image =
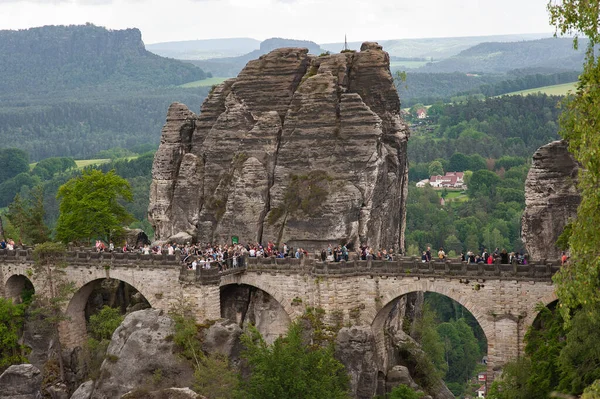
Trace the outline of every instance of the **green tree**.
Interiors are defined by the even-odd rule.
[[[468,170],[470,167],[470,158],[463,153],[457,152],[450,157],[450,162],[449,167],[450,171],[462,172]]]
[[[440,175],[444,175],[444,170],[441,162],[437,160],[434,161],[433,161],[429,164],[428,171],[430,176]]]
[[[566,336],[566,343],[560,352],[559,361],[558,361],[562,376],[559,386],[561,390],[574,394],[581,394],[586,387],[590,385],[595,381],[600,379],[600,350],[598,343],[600,340],[600,311],[597,307],[590,311],[587,307],[576,312],[572,319],[571,327]]]
[[[495,191],[496,185],[500,183],[500,177],[493,172],[486,170],[480,170],[473,172],[473,175],[469,178],[468,192],[471,197],[481,195],[489,197],[494,195]]]
[[[390,399],[419,399],[423,397],[424,393],[420,391],[416,391],[404,384],[401,384],[394,388],[393,388],[388,397]]]
[[[44,194],[42,186],[37,186],[32,191],[30,200],[23,200],[20,194],[16,195],[13,202],[9,206],[6,216],[14,227],[15,226],[19,232],[19,235],[22,241],[32,244],[38,244],[49,241],[50,237],[50,230],[44,220],[45,215],[44,200]]]
[[[580,76],[575,95],[568,97],[563,105],[564,110],[560,118],[560,135],[569,142],[569,149],[582,166],[579,173],[579,188],[582,198],[569,241],[572,261],[555,275],[556,291],[562,305],[562,316],[568,321],[571,315],[571,310],[581,306],[592,307],[600,305],[600,280],[597,275],[600,264],[600,254],[597,250],[600,246],[600,211],[600,185],[600,136],[596,130],[600,122],[600,65],[593,48],[600,42],[599,19],[600,1],[596,0],[585,1],[565,0],[559,3],[548,3],[551,23],[555,25],[557,33],[575,35],[574,46],[578,46],[578,34],[587,37],[587,53],[582,74]]]
[[[0,165],[3,165],[0,169],[0,184],[16,176],[21,173],[29,172],[29,165],[28,156],[26,152],[22,150],[14,148],[5,148],[0,150]]]
[[[508,363],[504,366],[501,378],[493,382],[488,395],[488,399],[530,399],[536,397],[536,390],[527,383],[532,365],[530,358],[524,357],[516,361]],[[546,398],[549,396],[543,396]]]
[[[12,303],[10,299],[0,298],[0,374],[9,366],[13,364],[26,363],[27,361],[24,355],[25,348],[20,342],[20,332],[23,326],[24,320],[24,313],[25,305],[21,304],[17,305]]]
[[[239,379],[237,375],[231,368],[227,358],[216,354],[203,354],[199,328],[193,316],[191,304],[180,298],[170,309],[169,314],[174,323],[174,330],[173,341],[179,349],[182,357],[190,362],[194,370],[194,387],[196,391],[209,399],[232,399],[237,393],[237,388],[239,384]]]
[[[114,240],[122,236],[124,226],[133,221],[132,217],[121,204],[119,200],[132,201],[132,196],[129,183],[113,171],[106,173],[96,170],[85,170],[81,176],[73,178],[59,188],[57,197],[60,201],[60,215],[56,226],[57,238],[65,243],[72,242],[88,242],[92,239],[97,238],[107,241]]]
[[[307,346],[303,341],[303,330],[299,322],[295,322],[290,325],[287,335],[279,338],[271,345],[267,344],[256,329],[252,327],[242,337],[242,341],[246,349],[243,353],[243,357],[247,362],[250,368],[250,376],[242,382],[242,387],[239,397],[249,399],[268,399],[291,398],[303,399],[338,398],[349,398],[348,385],[349,380],[343,365],[333,357],[333,345],[328,345],[324,347],[316,346]]]
[[[480,355],[478,343],[471,329],[464,319],[461,319],[443,323],[438,326],[438,332],[444,344],[445,350],[445,358],[448,369],[445,380],[449,385],[453,383],[451,390],[456,395],[461,395],[467,381],[472,375]]]
[[[415,321],[414,332],[412,335],[420,345],[423,350],[427,355],[428,359],[433,363],[438,373],[437,377],[443,378],[448,370],[448,365],[445,358],[445,349],[444,344],[436,328],[436,312],[432,310],[430,306],[427,303],[424,307],[422,316]]]
[[[124,318],[117,309],[105,306],[97,313],[90,316],[88,328],[88,339],[83,353],[87,356],[87,362],[88,378],[96,379],[99,375],[101,365],[105,358],[108,347],[113,334]]]
[[[454,235],[449,235],[446,239],[444,243],[444,248],[448,251],[453,251],[457,254],[458,254],[463,251],[463,246],[459,239]]]
[[[118,309],[107,306],[103,306],[99,312],[89,317],[89,335],[95,339],[100,340],[110,340],[115,330],[122,322],[124,318]]]
[[[66,306],[74,291],[74,284],[66,279],[65,272],[66,265],[65,261],[66,251],[63,245],[59,243],[46,242],[38,245],[34,248],[33,256],[35,261],[33,267],[33,278],[41,280],[41,289],[34,296],[32,305],[35,309],[34,313],[43,324],[49,328],[53,340],[56,344],[56,350],[59,367],[59,377],[61,381],[65,381],[65,371],[62,356],[62,346],[59,333],[59,325],[68,319],[65,313]]]

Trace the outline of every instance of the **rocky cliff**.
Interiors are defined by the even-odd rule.
[[[577,187],[577,180],[579,165],[568,151],[568,144],[564,141],[555,141],[539,148],[533,156],[533,162],[528,174],[525,186],[525,199],[526,207],[522,219],[522,237],[528,253],[533,260],[548,259],[559,259],[562,253],[555,244],[567,223],[576,216],[578,206],[581,200]]]
[[[389,56],[377,43],[364,43],[360,51],[316,57],[301,48],[282,48],[249,62],[237,78],[228,80],[215,88],[203,104],[198,116],[182,104],[174,103],[169,108],[159,148],[155,156],[150,196],[149,217],[158,240],[171,239],[228,242],[231,236],[238,236],[242,242],[275,242],[317,250],[329,243],[368,244],[374,247],[402,249],[404,238],[407,168],[406,147],[409,134],[407,127],[400,117],[400,103],[389,68]]]

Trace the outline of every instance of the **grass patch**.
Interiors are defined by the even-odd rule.
[[[467,197],[466,191],[448,191],[446,196],[445,199],[446,202],[453,202],[451,201],[463,202],[468,200],[468,195]],[[442,194],[442,190],[437,190],[437,195],[441,198]]]
[[[181,85],[177,87],[185,88],[206,87],[208,87],[219,84],[230,78],[218,77],[214,77],[201,80],[186,83],[182,85]]]
[[[527,95],[531,94],[542,93],[548,95],[565,95],[569,92],[575,92],[577,82],[571,82],[573,83],[568,83],[556,85],[548,86],[518,91],[505,94],[503,95]]]
[[[75,160],[78,169],[82,169],[88,166],[93,165],[99,165],[111,162],[111,158],[104,158],[100,159],[93,159]],[[135,159],[139,157],[139,155],[133,155],[128,157],[119,158],[119,160],[130,160]],[[30,172],[37,164],[37,162],[29,164],[30,168]]]

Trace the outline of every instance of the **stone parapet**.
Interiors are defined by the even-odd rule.
[[[180,268],[180,280],[190,282],[198,281],[202,284],[219,284],[221,276],[249,271],[290,274],[311,275],[316,277],[357,276],[371,275],[390,276],[451,277],[449,278],[514,280],[537,281],[551,281],[552,276],[560,269],[560,260],[550,261],[544,260],[526,265],[510,264],[474,264],[452,261],[442,261],[423,262],[413,257],[401,257],[395,261],[375,260],[357,260],[334,262],[323,262],[307,257],[299,258],[263,258],[249,257],[239,258],[239,266],[220,271],[217,268],[190,270],[178,259],[180,255],[131,253],[82,251],[67,251],[65,258],[66,263],[74,266],[101,265],[112,268],[117,267],[165,267]],[[12,250],[0,250],[0,263],[25,263],[34,261],[32,248]]]

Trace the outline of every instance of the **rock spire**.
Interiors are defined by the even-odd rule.
[[[229,243],[232,236],[238,236],[241,242],[272,242],[314,250],[333,244],[347,244],[355,248],[361,244],[403,250],[407,185],[407,152],[408,128],[400,116],[400,103],[389,67],[389,55],[376,43],[363,43],[361,51],[319,56],[309,55],[306,48],[280,48],[248,63],[238,76],[215,87],[203,104],[198,116],[178,102],[170,106],[162,133],[161,143],[154,160],[150,195],[149,218],[155,229],[156,240],[176,240]]]
[[[566,224],[575,218],[581,198],[577,188],[577,180],[579,168],[579,164],[568,151],[567,141],[561,140],[552,142],[539,148],[533,156],[533,161],[525,183],[525,202],[526,206],[522,219],[522,238],[531,259],[538,261],[544,259],[553,260],[560,259],[561,251],[556,247],[556,243]]]

